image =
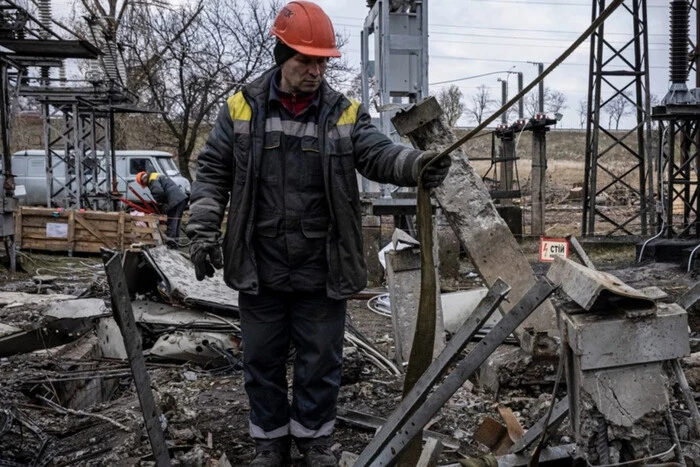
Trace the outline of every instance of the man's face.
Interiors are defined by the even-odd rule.
[[[296,55],[283,63],[281,67],[281,81],[280,86],[283,91],[294,94],[299,93],[311,93],[316,91],[319,87],[323,79],[327,64],[328,59],[324,57],[314,57],[301,54]]]

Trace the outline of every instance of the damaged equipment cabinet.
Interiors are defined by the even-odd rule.
[[[656,303],[641,292],[624,284],[612,275],[589,269],[568,259],[557,258],[546,276],[552,281],[561,284],[561,289],[575,302],[564,307],[563,320],[564,347],[567,357],[567,382],[570,404],[569,417],[579,451],[589,463],[600,464],[643,458],[667,450],[677,436],[670,412],[670,382],[663,363],[689,354],[688,326],[686,310],[674,303]]]

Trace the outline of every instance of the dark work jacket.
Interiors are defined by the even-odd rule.
[[[166,212],[188,198],[187,196],[181,187],[174,182],[167,176],[163,174],[158,174],[156,178],[148,183],[148,187],[154,200],[157,202],[162,209],[162,212]]]
[[[240,291],[255,294],[259,292],[258,274],[253,245],[254,224],[256,217],[256,201],[264,143],[265,124],[270,82],[279,67],[274,67],[228,99],[218,116],[213,129],[197,161],[197,172],[190,199],[190,219],[185,231],[194,242],[200,239],[212,240],[218,238],[226,205],[231,201],[224,241],[224,279],[229,286]],[[326,238],[326,251],[328,266],[326,289],[329,298],[346,299],[366,286],[366,271],[362,241],[361,207],[355,169],[368,179],[401,186],[417,186],[412,171],[413,163],[422,155],[420,151],[394,143],[372,125],[370,116],[360,103],[349,99],[333,89],[324,81],[321,86],[321,94],[318,112],[318,141],[325,194],[330,211],[330,221]]]

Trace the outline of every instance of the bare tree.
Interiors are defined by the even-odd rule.
[[[566,108],[566,103],[567,99],[564,93],[545,87],[544,90],[544,104],[543,108],[546,113],[557,113]],[[539,113],[539,90],[534,90],[526,95],[524,102],[525,113],[531,117]]]
[[[372,76],[368,78],[369,89],[368,92],[368,102],[363,102],[368,110],[372,108],[377,111],[379,111],[380,101],[379,89],[378,89],[376,77]],[[362,76],[359,72],[350,81],[345,92],[347,96],[358,101],[363,101],[362,88]]]
[[[567,99],[565,95],[560,91],[552,90],[547,94],[545,96],[545,110],[549,113],[558,113],[567,107],[566,103]]]
[[[465,105],[465,113],[479,125],[483,120],[484,114],[490,110],[496,102],[494,98],[491,95],[489,90],[486,85],[482,85],[477,88],[477,92],[471,96],[469,105]]]
[[[579,101],[578,112],[580,124],[580,127],[583,128],[587,118],[588,114],[588,104],[586,99],[582,99]]]
[[[281,4],[276,0],[201,0],[196,4],[186,3],[175,9],[152,9],[130,16],[129,35],[125,38],[127,61],[130,67],[130,89],[140,96],[142,106],[159,111],[162,120],[168,131],[167,140],[159,142],[163,146],[170,146],[175,150],[178,162],[184,174],[190,175],[188,169],[191,156],[198,144],[203,125],[211,121],[226,97],[235,92],[255,75],[273,63],[271,51],[274,40],[269,34],[271,24]]]
[[[459,87],[453,84],[448,88],[441,89],[436,98],[441,106],[446,119],[449,126],[453,126],[464,113],[465,109],[465,105],[463,101],[463,95]]]
[[[608,114],[608,127],[612,128],[612,123],[615,122],[615,129],[618,130],[620,121],[623,117],[632,113],[635,107],[635,105],[626,91],[618,94],[614,97],[602,107],[603,111]]]

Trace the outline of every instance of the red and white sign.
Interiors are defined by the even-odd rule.
[[[540,241],[539,258],[540,262],[553,262],[555,256],[561,256],[565,258],[569,257],[569,241],[565,238],[553,238],[541,237]]]

